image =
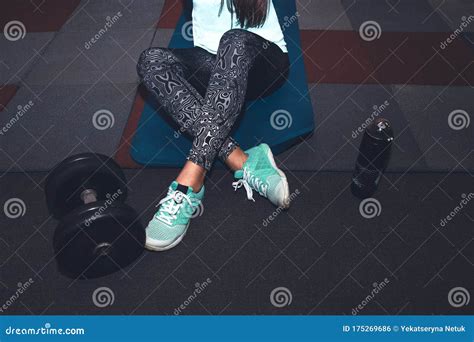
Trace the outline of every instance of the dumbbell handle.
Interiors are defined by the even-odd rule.
[[[86,204],[98,201],[97,200],[97,193],[95,190],[89,189],[87,189],[83,191],[80,196],[84,203],[85,204]]]

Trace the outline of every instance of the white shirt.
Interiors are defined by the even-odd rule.
[[[221,37],[227,31],[233,28],[242,28],[239,24],[235,12],[234,15],[234,23],[232,23],[232,15],[227,6],[227,0],[224,0],[224,5],[222,8],[222,12],[219,17],[219,11],[221,7],[221,0],[193,0],[193,7],[192,18],[194,46],[198,46],[203,48],[211,53],[216,54]],[[260,27],[250,28],[246,29],[279,46],[283,52],[287,53],[286,43],[272,0],[268,3],[270,7],[264,25]]]

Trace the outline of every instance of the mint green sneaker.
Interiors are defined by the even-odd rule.
[[[238,180],[232,184],[236,190],[243,186],[246,190],[248,199],[254,201],[253,194],[253,190],[257,191],[260,195],[267,198],[275,205],[284,209],[289,208],[290,202],[289,188],[286,176],[276,165],[273,155],[269,146],[263,143],[244,152],[249,155],[247,161],[243,164],[243,169],[235,172],[234,177]]]
[[[184,186],[179,184],[174,180],[170,186],[166,197],[161,200],[158,204],[159,208],[157,212],[149,223],[146,232],[146,248],[153,251],[164,251],[172,248],[181,242],[189,226],[191,218],[196,216],[202,214],[202,200],[204,196],[204,185],[198,193],[195,193],[191,187]]]

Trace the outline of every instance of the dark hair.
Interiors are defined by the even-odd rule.
[[[221,7],[219,13],[219,15],[222,11],[225,1],[228,9],[232,14],[232,21],[233,19],[233,14],[235,13],[238,21],[242,28],[258,27],[263,25],[266,19],[269,8],[269,1],[271,0],[221,0]]]

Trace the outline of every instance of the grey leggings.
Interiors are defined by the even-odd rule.
[[[232,29],[223,34],[216,56],[199,47],[185,49],[149,48],[141,54],[137,67],[138,73],[148,91],[152,94],[159,104],[177,123],[183,130],[192,136],[193,144],[187,159],[209,170],[217,155],[224,161],[238,145],[230,136],[230,132],[243,109],[245,100],[266,96],[281,86],[287,78],[289,70],[288,56],[276,45],[255,34],[243,29]]]

